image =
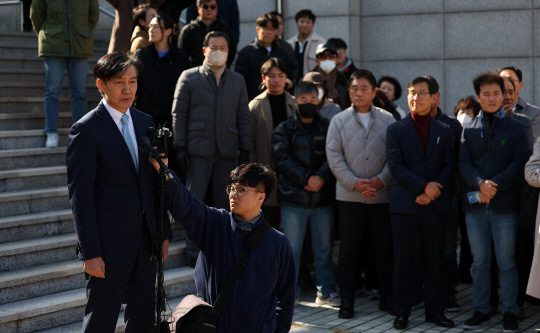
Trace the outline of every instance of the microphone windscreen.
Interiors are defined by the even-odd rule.
[[[157,133],[155,129],[156,128],[150,127],[146,129],[145,133],[148,138],[152,141],[158,139],[157,137]]]

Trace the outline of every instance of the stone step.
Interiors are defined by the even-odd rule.
[[[33,46],[36,51],[36,55],[37,57],[38,43],[38,38],[35,32],[32,31],[32,33],[14,32],[0,32],[0,39],[2,42],[2,44],[7,44],[11,43],[19,45],[24,45]],[[108,45],[109,44],[110,34],[104,36],[103,38],[99,37],[98,38],[99,34],[94,33],[94,53],[100,53],[106,54]],[[105,38],[108,37],[109,39]]]
[[[82,328],[82,321],[54,328],[36,332],[37,333],[80,333]],[[166,314],[167,319],[176,308],[183,298],[184,296],[183,294],[181,297],[177,297],[169,299],[168,298],[168,302],[170,310]],[[123,312],[122,311],[117,322],[115,333],[121,333],[125,332],[124,327]],[[191,293],[195,293],[195,288]]]
[[[70,208],[67,184],[65,186],[33,190],[15,191],[0,193],[0,207],[3,207],[0,211],[0,217],[35,213],[55,210],[66,209]]]
[[[9,303],[0,306],[0,332],[22,333],[39,331],[46,332],[74,332],[70,329],[75,329],[80,332],[82,325],[82,321],[86,300],[85,287],[21,301]],[[180,301],[182,296],[186,294],[195,292],[195,285],[193,279],[193,269],[189,267],[181,267],[164,271],[166,289],[187,291],[183,294],[177,295],[173,292],[169,294],[170,299],[169,303],[172,311]],[[123,332],[123,313],[121,313],[118,322],[117,332]],[[173,285],[182,284],[182,287],[175,287],[171,289]]]
[[[0,150],[26,149],[31,148],[41,148],[45,147],[46,136],[41,128],[36,130],[27,130],[5,131],[0,131]],[[69,132],[69,128],[58,128],[59,140],[59,146],[62,147],[67,145],[67,137]]]
[[[49,166],[51,167],[30,168],[4,171],[0,171],[0,192],[17,191],[36,189],[48,188],[65,185],[67,184],[67,171],[65,166]]]
[[[8,57],[8,56],[0,58],[0,68],[14,68],[25,69],[40,70],[44,71],[44,58],[38,56],[36,51],[35,56],[29,57]],[[100,59],[98,58],[94,57],[89,59],[89,69],[92,69],[96,63]]]
[[[43,82],[0,82],[0,97],[40,97],[45,95],[45,86]],[[95,83],[93,80],[85,83],[86,89],[86,95],[89,96],[95,95],[100,97],[100,94],[96,87]],[[65,80],[61,92],[60,97],[70,97],[70,93],[68,85],[68,80]],[[0,60],[0,67],[1,65],[1,58]]]
[[[35,129],[39,129],[43,130],[45,121],[45,115],[43,111],[39,112],[22,113],[0,113],[0,131],[24,130]],[[67,112],[60,112],[58,120],[58,128],[70,128],[72,124],[71,111]]]
[[[86,283],[83,272],[83,263],[77,259],[76,259],[20,269],[7,272],[0,274],[0,305],[21,300],[48,295],[59,292],[84,287]],[[185,292],[185,286],[181,285],[185,282],[185,277],[175,274],[177,268],[183,266],[182,260],[177,260],[179,256],[185,255],[185,241],[171,243],[170,246],[171,257],[165,261],[164,269],[167,273],[165,286],[168,288],[167,292],[177,295]]]
[[[66,147],[60,147],[56,148],[34,148],[22,149],[0,150],[0,170],[12,170],[22,168],[30,168],[50,166],[58,166],[65,165],[66,161],[65,162]],[[0,216],[6,216],[0,214]]]
[[[76,236],[74,232],[69,234],[33,239],[19,241],[0,244],[0,272],[5,272],[23,268],[47,264],[60,262],[77,258],[76,254]]]
[[[0,97],[0,113],[17,113],[21,112],[24,113],[44,113],[44,103],[45,97]],[[87,104],[87,111],[94,109],[101,99],[101,97],[97,91],[90,91],[86,94]],[[70,97],[59,97],[59,112],[71,112],[71,101]]]
[[[11,58],[16,57],[27,58],[34,57],[38,55],[38,42],[37,38],[32,40],[33,39],[29,39],[17,40],[11,41],[0,38],[0,57],[9,57]],[[95,56],[99,58],[107,53],[107,47],[99,47],[94,49]]]
[[[8,68],[0,68],[0,76],[4,82],[40,82],[45,83],[45,69],[30,69]],[[89,82],[93,81],[93,75],[91,69],[87,73],[86,81]],[[64,75],[64,81],[67,82],[68,80],[67,75]],[[0,53],[3,51],[0,45]],[[2,57],[1,53],[0,57]]]
[[[67,234],[74,232],[73,218],[71,209],[65,209],[61,210],[49,211],[39,213],[11,216],[0,217],[0,243],[12,242],[30,239]]]

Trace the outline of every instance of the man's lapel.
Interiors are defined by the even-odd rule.
[[[430,122],[430,127],[429,132],[427,149],[426,154],[426,160],[436,153],[440,146],[440,134],[439,132],[440,126],[437,126],[436,120],[433,117]]]
[[[133,172],[137,173],[131,154],[124,139],[117,126],[114,122],[112,118],[102,102],[99,103],[96,113],[100,121],[99,123],[102,129],[104,134],[110,139],[109,141],[119,150],[121,154],[129,165]]]
[[[425,156],[423,149],[420,139],[416,130],[414,124],[410,115],[405,118],[406,126],[404,126],[406,131],[406,134],[409,138],[408,142],[409,142],[411,146],[413,146],[415,151],[423,158],[424,160]]]

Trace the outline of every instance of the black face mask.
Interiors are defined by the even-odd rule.
[[[313,118],[317,112],[317,105],[315,104],[310,103],[307,103],[303,104],[299,104],[298,107],[298,111],[301,117],[302,116],[304,118]]]

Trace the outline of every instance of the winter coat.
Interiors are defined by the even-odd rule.
[[[289,332],[293,317],[296,281],[294,259],[290,243],[284,234],[271,228],[266,234],[258,248],[252,252],[246,266],[240,275],[233,291],[220,315],[217,333],[282,333]],[[208,207],[196,199],[180,182],[177,186],[168,181],[166,197],[173,201],[169,208],[175,220],[181,224],[190,240],[201,250],[195,270],[194,278],[198,296],[214,306],[218,295],[222,289],[234,263],[244,245],[244,240],[253,230],[241,227],[233,220],[232,214],[223,209]],[[265,217],[262,216],[258,223]]]
[[[136,26],[134,30],[131,38],[131,42],[130,53],[134,53],[139,49],[149,46],[151,44],[149,41],[149,35],[148,31],[144,30],[139,26]]]
[[[172,110],[174,141],[174,146],[178,148],[186,146],[188,155],[206,158],[218,156],[230,159],[236,159],[239,149],[250,151],[250,117],[245,83],[241,75],[226,68],[218,86],[215,77],[208,64],[204,62],[202,66],[186,70],[181,75],[176,86],[175,95]]]
[[[300,120],[293,116],[280,124],[274,131],[272,142],[274,161],[278,176],[278,201],[282,204],[298,205],[308,208],[313,208],[333,204],[335,200],[335,179],[328,165],[325,148],[329,121],[317,114],[314,119],[315,127],[312,136],[305,130]],[[304,189],[311,175],[319,175],[325,183],[318,192],[312,192]]]
[[[115,18],[111,33],[111,37],[107,53],[110,53],[123,50],[126,51],[130,50],[130,40],[133,30],[133,24],[132,11],[134,7],[134,0],[107,0],[115,9]]]
[[[97,24],[99,19],[99,4],[98,0],[32,0],[30,15],[34,29],[38,35],[38,56],[43,57],[47,56],[58,57],[89,58],[93,56],[93,31]]]
[[[529,277],[526,293],[536,298],[540,298],[540,228],[540,215],[537,214],[536,219],[534,255]],[[525,178],[529,185],[540,189],[540,140],[537,140],[534,146],[533,154],[525,166]]]
[[[174,98],[174,94],[177,81],[183,71],[189,68],[189,61],[187,55],[181,50],[179,50],[175,47],[171,47],[168,53],[160,59],[153,43],[150,46],[137,50],[136,54],[140,59],[143,64],[142,73],[141,71],[137,92],[136,106],[140,110],[150,115],[153,119],[156,125],[163,125],[167,122],[167,128],[172,128],[172,116],[171,112]]]
[[[467,193],[479,190],[479,185],[486,180],[491,180],[497,184],[497,193],[488,204],[495,213],[501,214],[517,212],[520,189],[525,164],[530,156],[530,148],[528,136],[523,123],[508,116],[502,111],[498,111],[494,116],[493,123],[490,125],[488,120],[484,118],[482,112],[470,122],[465,124],[461,141],[458,166],[465,183],[463,202],[463,210],[468,211],[477,211],[485,208],[485,204],[476,203],[470,204],[467,197]]]
[[[272,155],[273,154],[271,141],[274,126],[273,122],[271,106],[268,97],[267,90],[256,97],[249,103],[249,107],[251,116],[251,138],[250,161],[260,163],[268,166],[275,171],[275,168]],[[293,97],[289,93],[285,92],[286,98],[286,111],[288,117],[293,117],[296,110]],[[265,201],[264,206],[277,206],[277,191],[273,191],[269,197]]]
[[[316,60],[316,49],[319,44],[324,44],[327,40],[323,37],[314,32],[313,31],[307,39],[308,43],[306,45],[304,52],[304,57],[303,68],[299,69],[300,78],[312,70],[317,65]],[[297,34],[291,38],[286,41],[291,45],[293,50],[295,49],[296,39],[297,41]]]
[[[386,135],[388,126],[396,121],[388,111],[372,106],[370,112],[370,121],[367,129],[358,118],[357,113],[353,106],[341,112],[332,118],[327,135],[326,152],[329,165],[337,180],[336,189],[336,200],[350,202],[358,202],[367,204],[386,203],[390,202],[390,193],[392,178],[386,159]],[[370,179],[377,176],[384,183],[384,187],[378,190],[376,196],[372,199],[368,199],[362,196],[354,187],[358,179]]]

